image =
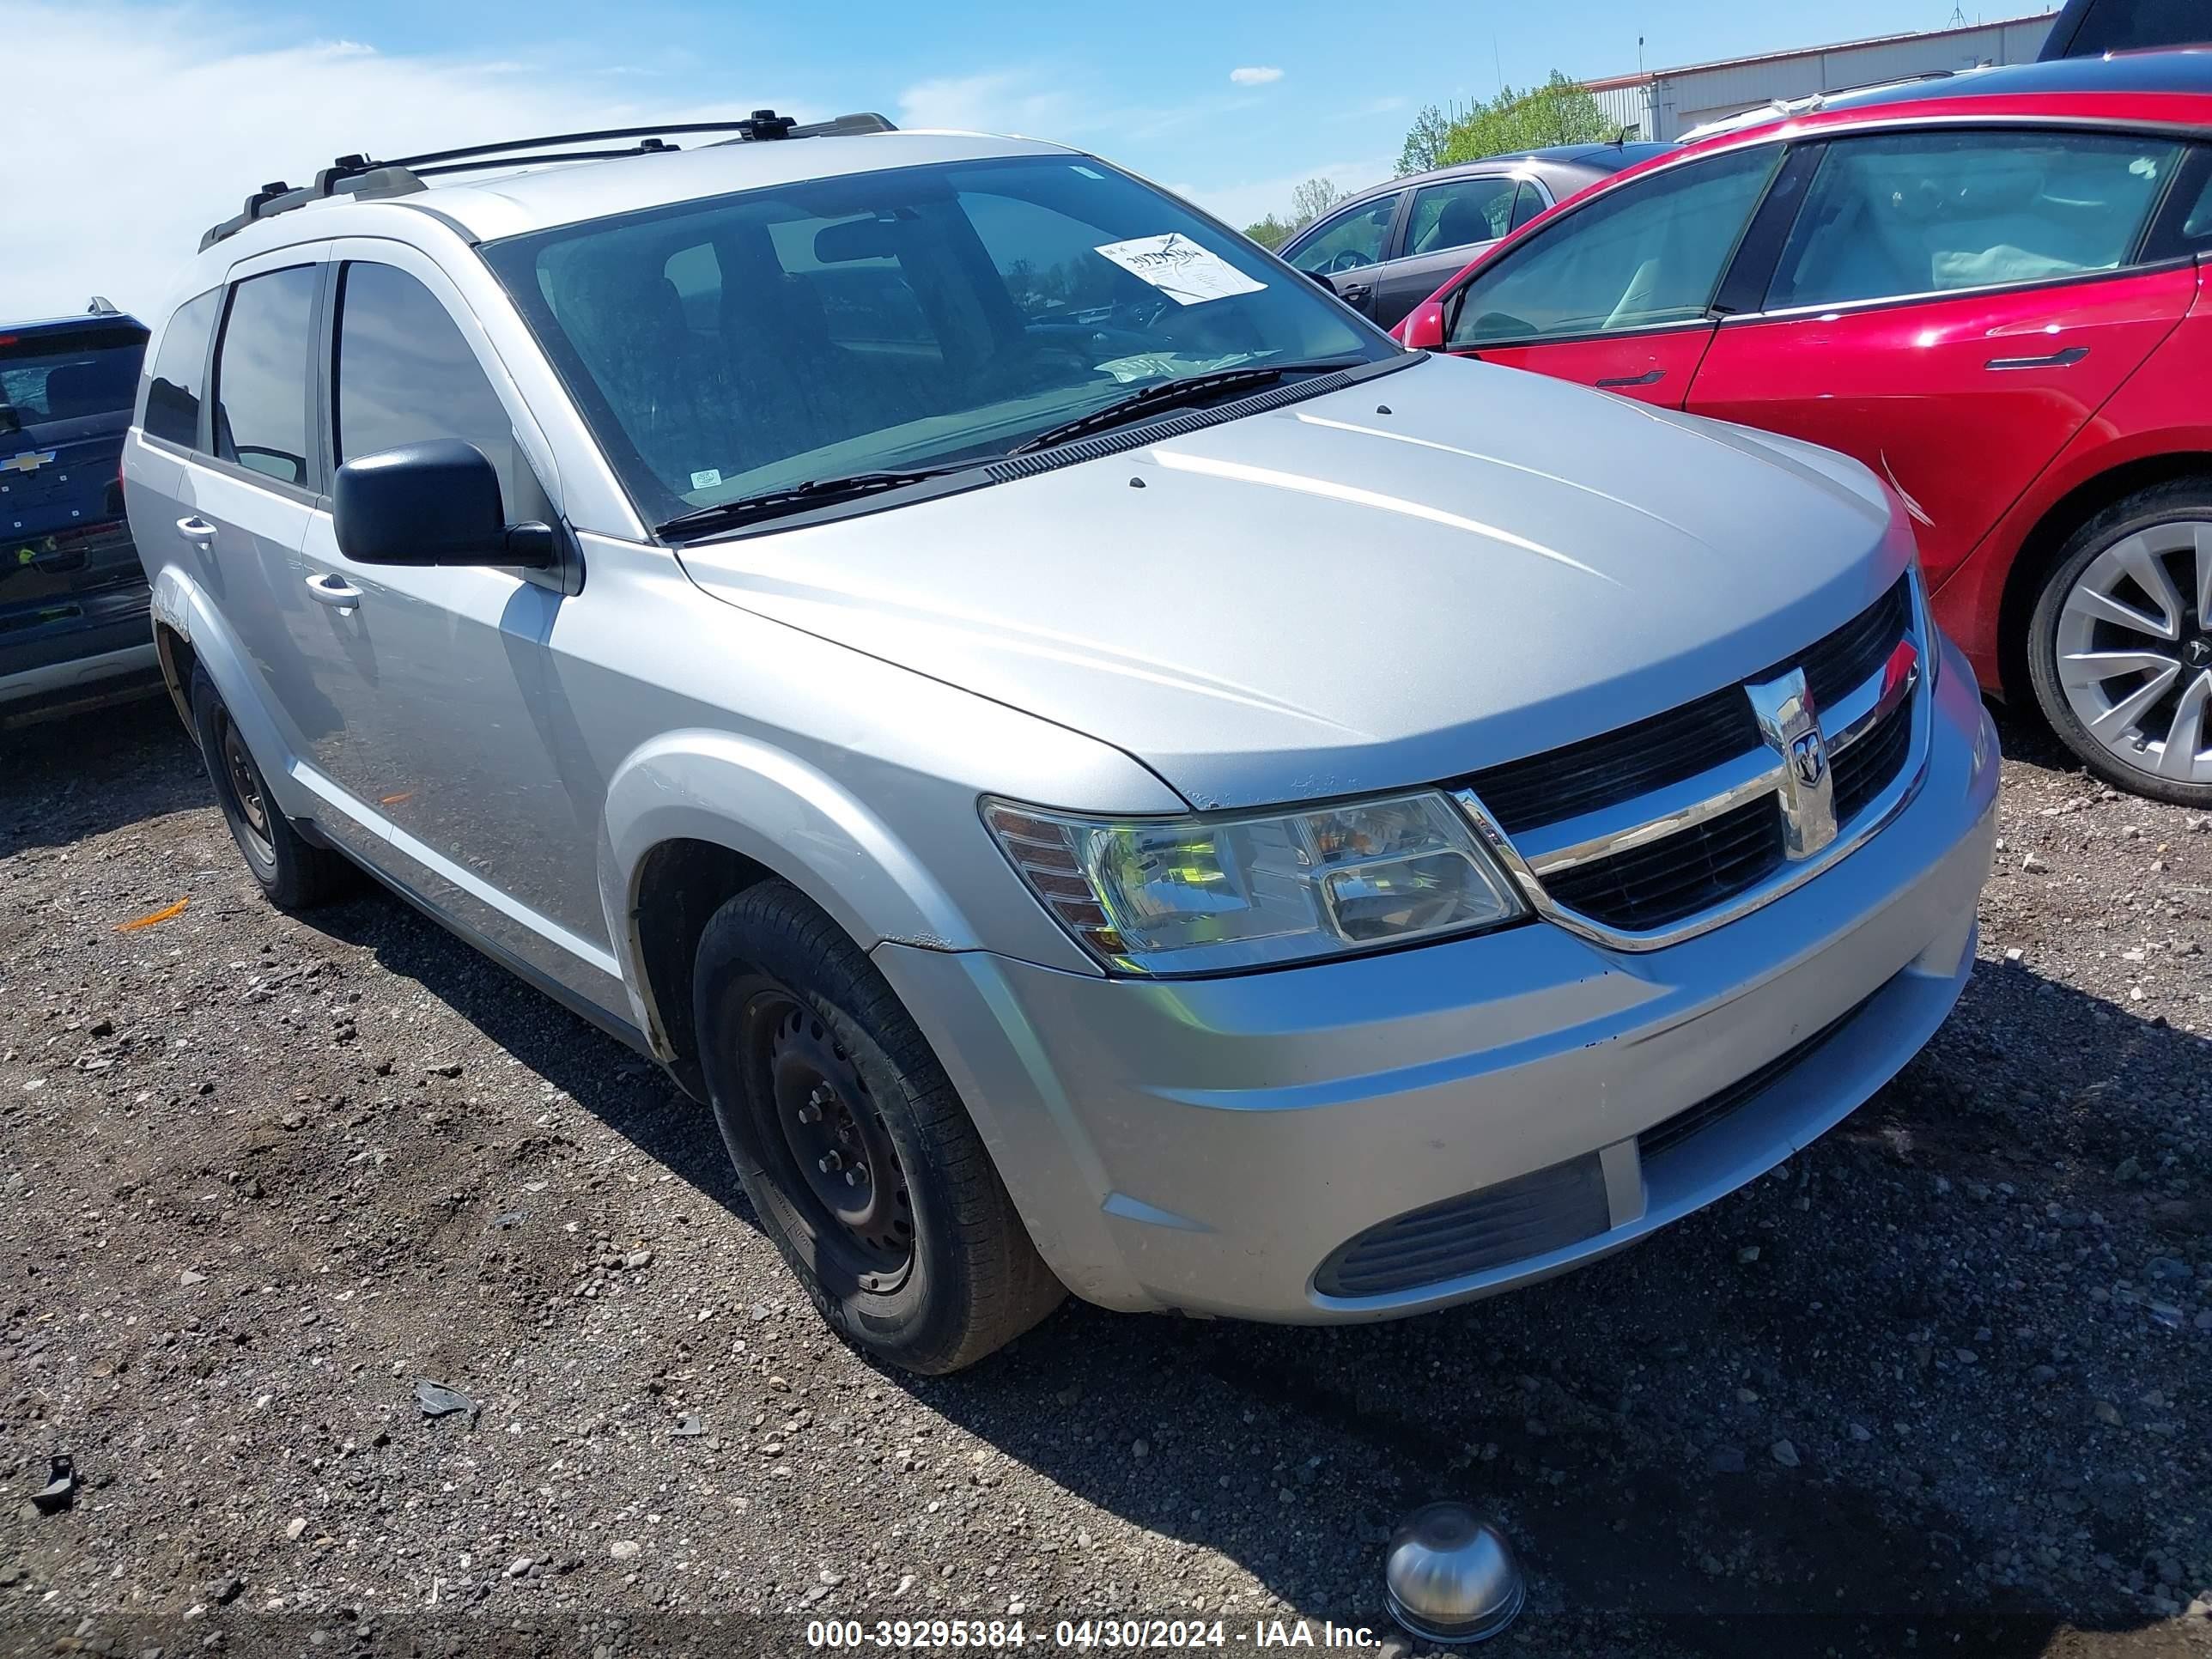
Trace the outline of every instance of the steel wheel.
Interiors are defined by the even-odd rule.
[[[260,776],[235,725],[225,714],[222,718],[221,755],[227,778],[238,806],[242,825],[258,846],[265,858],[273,860],[273,838],[270,829],[269,809]]]
[[[774,1117],[773,1132],[795,1180],[786,1187],[801,1202],[818,1240],[846,1258],[862,1289],[879,1292],[895,1290],[911,1271],[915,1237],[911,1197],[906,1175],[879,1113],[852,1060],[820,1019],[783,990],[762,991],[753,997],[745,1021],[765,1085],[755,1097]]]
[[[2100,552],[2081,569],[2063,601],[2055,635],[2057,676],[2069,707],[2087,732],[2113,759],[2136,772],[2175,784],[2212,784],[2212,520],[2177,518],[2129,533]]]

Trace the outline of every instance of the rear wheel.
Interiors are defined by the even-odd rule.
[[[221,809],[247,868],[270,902],[287,911],[310,908],[338,896],[352,884],[353,871],[340,854],[307,842],[276,805],[252,754],[205,670],[195,665],[190,690],[195,733]]]
[[[2056,731],[2091,770],[2120,788],[2188,806],[2212,805],[2212,478],[2197,477],[2156,486],[2125,498],[2084,524],[2064,545],[2029,623],[2029,670],[2039,704]]]
[[[980,1359],[1044,1318],[1065,1294],[1036,1251],[973,1124],[927,1044],[878,969],[836,923],[787,883],[766,882],[732,899],[710,921],[697,953],[694,1011],[703,1074],[726,1146],[761,1221],[824,1317],[854,1343],[893,1364],[921,1373],[947,1373]]]

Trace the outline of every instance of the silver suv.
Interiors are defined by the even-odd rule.
[[[152,580],[159,653],[248,867],[278,906],[311,906],[363,867],[495,958],[653,1058],[714,1114],[758,1217],[826,1317],[894,1364],[941,1372],[989,1353],[1073,1293],[1108,1307],[1312,1322],[1395,1317],[1526,1284],[1628,1243],[1765,1171],[1851,1111],[1929,1038],[1971,972],[1999,757],[1968,666],[1929,626],[1905,515],[1864,468],[1823,451],[1496,368],[1405,352],[1300,275],[1188,206],[1091,155],[1035,142],[761,116],[721,141],[550,165],[541,149],[344,161],[212,230],[155,337],[125,460],[130,519]]]

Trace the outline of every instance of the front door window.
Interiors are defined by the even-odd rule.
[[[1449,343],[1455,349],[1502,344],[1524,345],[1628,332],[1691,320],[1705,315],[1726,266],[1779,158],[1779,146],[1765,146],[1673,169],[1620,189],[1575,212],[1478,275],[1456,303]]]

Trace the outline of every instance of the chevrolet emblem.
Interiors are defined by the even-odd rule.
[[[25,452],[17,454],[0,465],[8,469],[27,473],[56,460],[57,451],[40,452]]]

